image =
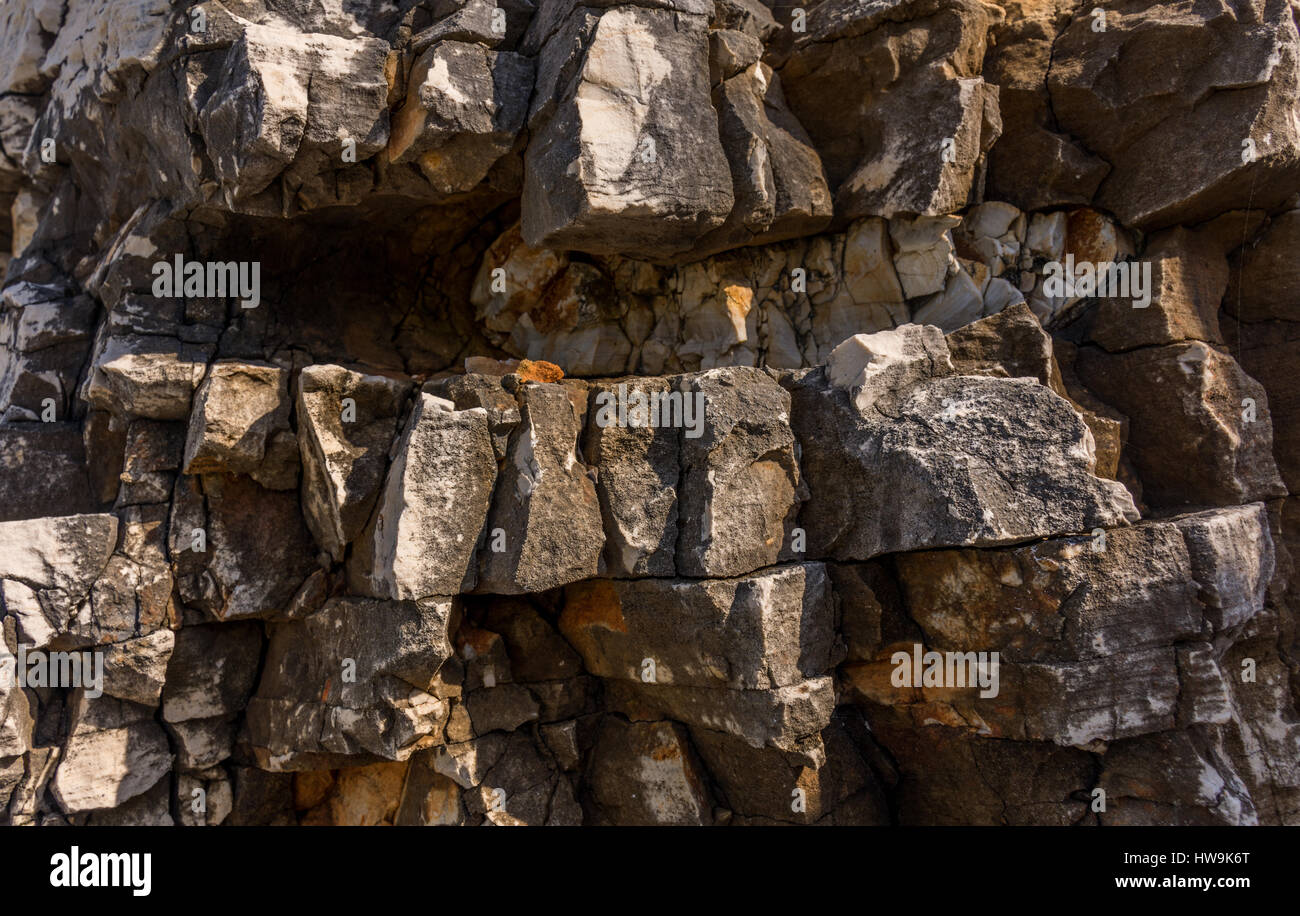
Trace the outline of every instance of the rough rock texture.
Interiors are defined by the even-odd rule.
[[[414,0],[338,3],[9,0],[0,6],[0,395],[0,822],[16,825],[253,825],[1300,824],[1300,296],[1300,33],[1283,0],[1208,3],[930,0],[824,0],[804,6],[748,0]]]

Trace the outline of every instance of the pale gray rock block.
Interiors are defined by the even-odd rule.
[[[325,768],[407,758],[422,745],[438,743],[448,712],[447,703],[431,694],[438,671],[453,652],[448,631],[458,613],[452,598],[393,602],[356,598],[336,598],[313,615],[277,626],[271,637],[257,690],[247,706],[241,740],[251,747],[261,768],[273,771]]]
[[[107,337],[97,346],[85,392],[86,399],[91,406],[123,416],[165,420],[179,420],[188,418],[193,396],[207,369],[208,350],[167,338],[127,337]]]
[[[789,383],[793,397],[793,424],[802,448],[803,471],[810,483],[811,497],[800,513],[810,556],[863,560],[880,554],[936,546],[988,546],[1123,525],[1139,518],[1131,497],[1121,484],[1096,477],[1094,444],[1090,431],[1068,402],[1035,381],[959,376],[926,380],[898,393],[888,412],[859,413],[844,392],[827,385],[825,370],[817,368]]]
[[[652,579],[584,582],[566,589],[566,604],[559,621],[560,630],[582,656],[586,669],[597,676],[640,682],[645,675],[646,659],[653,663],[655,684],[757,690],[789,686],[828,672],[836,660],[835,607],[824,565],[810,563],[778,567],[738,578],[713,580]]]
[[[599,501],[590,471],[577,452],[586,404],[585,392],[581,394],[581,410],[563,384],[527,384],[520,389],[521,421],[512,436],[492,502],[485,545],[480,553],[479,591],[513,594],[540,591],[599,575],[605,539]],[[503,551],[494,549],[500,538],[504,540]]]
[[[837,346],[831,353],[826,365],[827,377],[831,385],[847,392],[858,412],[867,413],[879,400],[887,404],[893,392],[907,389],[923,380],[955,374],[948,347],[941,330],[937,327],[917,324],[908,324],[895,329],[868,334],[858,334]]]
[[[490,50],[480,45],[456,41],[438,41],[415,62],[408,83],[406,103],[395,113],[387,155],[395,163],[415,163],[437,192],[447,195],[471,190],[482,181],[496,162],[510,151],[524,126],[533,82],[533,60],[513,52]]]
[[[985,84],[980,75],[990,18],[984,7],[970,0],[919,0],[890,4],[853,0],[831,0],[808,11],[806,32],[794,36],[793,46],[780,71],[791,108],[808,132],[822,157],[840,216],[936,216],[955,212],[966,206],[987,152],[1001,131],[996,87]]]
[[[1250,619],[1264,609],[1267,590],[1276,568],[1274,544],[1269,526],[1267,509],[1261,502],[1180,516],[1173,520],[1186,542],[1191,562],[1191,573],[1199,589],[1206,616],[1218,633]]]
[[[240,34],[227,54],[218,83],[197,112],[197,126],[227,199],[232,202],[261,192],[300,158],[326,157],[341,166],[342,140],[355,140],[357,160],[368,159],[384,147],[388,139],[388,43],[365,36],[341,37],[280,26],[241,22]]]
[[[176,634],[171,629],[161,629],[147,636],[103,647],[103,690],[105,694],[147,706],[157,706],[160,701],[170,658],[175,644]]]
[[[741,575],[791,556],[791,534],[800,505],[808,494],[802,479],[794,434],[790,427],[790,396],[768,374],[755,368],[733,367],[684,376],[680,384],[684,398],[703,395],[703,429],[683,431],[679,515],[682,520],[677,549],[678,575],[713,577]]]
[[[72,814],[118,806],[152,788],[171,768],[173,760],[165,732],[157,723],[149,719],[142,719],[117,727],[91,728],[71,734],[51,783],[53,796],[63,810]]]
[[[410,385],[386,376],[367,375],[332,365],[313,365],[300,372],[297,397],[298,440],[303,470],[302,506],[305,519],[317,543],[336,561],[342,560],[345,547],[359,536],[371,515],[383,482],[390,447],[397,433],[399,416]]]
[[[596,472],[596,491],[600,502],[606,540],[604,555],[606,573],[612,576],[672,576],[675,572],[675,551],[678,534],[678,498],[681,429],[648,423],[649,398],[675,391],[674,379],[630,378],[614,382],[592,384],[587,428],[582,452]],[[621,385],[629,412],[627,424],[619,425],[616,412],[601,412],[602,395],[616,411]],[[639,403],[644,414],[632,415]]]
[[[349,566],[349,580],[355,590],[378,598],[416,599],[471,590],[475,583],[475,554],[487,516],[498,473],[487,412],[479,407],[458,412],[450,402],[422,393],[417,399],[400,440],[371,524],[355,547]]]
[[[195,394],[183,459],[183,472],[189,474],[221,473],[250,474],[257,471],[267,457],[270,440],[279,432],[289,430],[290,399],[288,392],[289,371],[270,364],[224,360],[214,363]]]
[[[119,522],[115,516],[102,514],[44,518],[0,523],[0,583],[6,608],[18,625],[18,638],[37,648],[69,630],[78,611],[109,563],[118,539]]]
[[[734,203],[730,170],[718,136],[717,118],[709,97],[707,21],[705,17],[629,4],[599,11],[578,6],[540,48],[537,86],[529,119],[532,136],[526,151],[522,211],[523,236],[529,245],[667,259],[690,249],[698,238],[723,223]],[[545,6],[538,19],[549,16]]]
[[[189,625],[177,631],[161,697],[163,721],[172,725],[192,721],[233,716],[244,706],[256,682],[262,647],[261,632],[256,624],[243,622],[215,625]]]

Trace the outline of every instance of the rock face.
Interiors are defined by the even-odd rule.
[[[709,44],[703,3],[657,9],[631,5],[601,9],[558,3],[545,6],[531,27],[529,37],[537,43],[538,81],[528,120],[533,136],[529,143],[522,202],[524,239],[531,245],[671,257],[723,222],[735,203],[727,160],[718,136],[717,118],[709,98]]]
[[[1300,387],[1300,115],[1300,32],[1283,0],[1211,4],[828,0],[803,6],[754,0],[412,0],[399,3],[203,3],[11,0],[0,5],[0,395],[0,823],[15,825],[1300,825]]]

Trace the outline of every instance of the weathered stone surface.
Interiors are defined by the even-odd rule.
[[[1223,300],[1223,309],[1245,321],[1256,322],[1271,319],[1300,322],[1300,273],[1291,255],[1300,239],[1300,210],[1287,210],[1274,218],[1260,235],[1241,248],[1232,260],[1228,294]]]
[[[1103,825],[1255,825],[1258,821],[1248,790],[1221,749],[1201,746],[1186,732],[1173,732],[1120,742],[1108,751],[1098,785],[1106,792],[1107,810],[1099,818]]]
[[[756,57],[714,89],[713,98],[718,114],[721,141],[730,166],[735,204],[725,223],[698,242],[697,251],[704,252],[772,241],[814,233],[825,227],[832,216],[832,202],[819,157],[802,126],[786,105],[779,76]]]
[[[607,717],[602,726],[594,752],[591,776],[591,790],[596,802],[611,824],[623,826],[649,826],[656,825],[703,826],[712,822],[712,806],[704,775],[691,748],[686,729],[672,722],[628,723],[614,717]]]
[[[1261,503],[1181,516],[1174,520],[1187,545],[1193,574],[1206,617],[1218,632],[1245,622],[1263,609],[1267,587],[1275,569],[1275,550],[1266,510]]]
[[[394,448],[395,454],[373,521],[355,547],[349,565],[349,582],[357,593],[404,600],[459,593],[473,589],[476,580],[475,553],[487,515],[497,472],[487,411],[477,408],[457,412],[451,403],[422,393],[413,407],[404,432]]]
[[[524,239],[531,245],[667,259],[690,248],[701,235],[723,224],[734,203],[730,171],[717,132],[716,115],[709,99],[707,22],[699,15],[640,6],[615,6],[601,11],[576,5],[540,49],[536,90],[528,120],[532,135],[527,151],[522,206]]]
[[[1150,240],[1140,262],[1151,264],[1150,288],[1145,289],[1151,300],[1145,305],[1131,296],[1101,298],[1096,309],[1087,319],[1089,340],[1111,352],[1195,340],[1216,346],[1223,343],[1218,314],[1228,283],[1228,265],[1216,240],[1205,235],[1178,228],[1157,234]]]
[[[725,796],[725,803],[732,814],[731,823],[774,824],[883,824],[889,822],[883,800],[867,765],[844,730],[835,721],[820,734],[826,760],[815,766],[799,755],[789,755],[766,748],[757,750],[736,737],[705,729],[692,729],[691,736],[700,755]]]
[[[258,470],[269,455],[270,440],[277,432],[289,430],[288,372],[276,366],[220,361],[212,366],[196,393],[184,452],[183,471],[188,474],[226,473],[233,474],[250,474]]]
[[[825,570],[821,563],[782,567],[736,579],[697,582],[676,580],[596,581],[568,587],[559,625],[562,633],[582,656],[586,670],[603,677],[642,681],[646,676],[646,659],[653,664],[653,683],[751,690],[789,686],[828,671],[834,662],[834,606]]]
[[[175,634],[175,645],[170,657],[162,697],[162,719],[170,725],[192,721],[234,716],[242,709],[256,682],[263,642],[258,628],[254,623],[236,622],[217,625],[192,625],[183,627]]]
[[[1142,479],[1144,499],[1153,505],[1172,507],[1195,505],[1232,505],[1280,495],[1285,491],[1272,455],[1272,430],[1267,397],[1262,387],[1245,373],[1233,358],[1198,341],[1111,355],[1088,347],[1080,350],[1077,366],[1080,377],[1100,398],[1127,414],[1130,420],[1128,453]],[[1247,397],[1254,403],[1256,420],[1245,423]]]
[[[679,503],[681,430],[673,426],[651,425],[650,399],[662,398],[675,390],[671,380],[631,378],[614,383],[592,385],[589,390],[588,421],[582,447],[584,456],[596,472],[595,484],[604,523],[605,538],[604,561],[607,574],[614,576],[672,576],[675,572],[675,557],[679,526]],[[626,404],[625,423],[618,423],[618,403]]]
[[[813,370],[792,383],[792,423],[802,447],[803,467],[811,494],[800,515],[810,555],[859,560],[888,552],[949,544],[993,545],[1055,534],[1123,524],[1138,518],[1130,497],[1119,484],[1094,477],[1095,456],[1090,432],[1067,402],[1033,380],[953,376],[923,382],[899,394],[888,414],[858,412],[841,390],[828,385],[824,370]]]
[[[838,211],[849,217],[948,214],[965,205],[980,161],[1000,131],[996,88],[986,85],[979,74],[989,21],[983,6],[963,0],[920,0],[897,5],[852,0],[832,0],[809,10],[806,33],[795,38],[793,52],[780,71],[792,110],[807,129],[823,159]],[[937,155],[947,141],[952,158]]]
[[[382,149],[389,138],[387,52],[385,42],[362,36],[336,36],[317,31],[305,34],[296,28],[240,22],[238,37],[226,54],[216,86],[190,95],[198,130],[206,146],[224,193],[235,199],[255,196],[283,174],[305,173],[298,183],[320,170],[319,158],[337,157],[341,139],[355,140],[357,159],[367,158]]]
[[[158,706],[165,682],[169,660],[175,644],[175,633],[167,628],[144,637],[113,645],[104,650],[103,667],[103,690],[106,694],[146,706]]]
[[[607,682],[607,697],[614,708],[626,711],[630,718],[667,717],[691,726],[722,732],[741,738],[753,747],[770,747],[796,754],[810,754],[809,742],[829,723],[834,705],[834,689],[831,677],[818,677],[789,686],[766,690],[735,690],[639,683],[616,679]]]
[[[480,590],[511,594],[543,590],[598,574],[604,542],[601,514],[595,488],[577,452],[583,417],[563,385],[528,383],[521,390],[521,421],[511,438],[488,518],[486,547],[481,553]],[[585,390],[580,403],[585,411]]]
[[[395,379],[361,374],[338,366],[308,366],[299,375],[297,402],[298,439],[303,469],[303,512],[316,542],[336,560],[342,559],[344,547],[358,536],[368,520],[381,487],[389,449],[397,433],[398,416],[408,387]]]
[[[476,44],[448,40],[435,42],[415,63],[408,78],[406,102],[394,115],[386,156],[394,162],[415,162],[434,189],[443,194],[468,191],[481,182],[495,163],[511,149],[524,124],[533,82],[533,61],[511,51],[494,51]]]
[[[185,419],[188,415],[192,398],[205,373],[207,359],[204,351],[174,340],[141,337],[129,339],[117,338],[108,339],[98,348],[86,391],[86,399],[92,406],[121,415],[161,420]]]
[[[152,788],[170,770],[172,759],[165,733],[149,716],[146,708],[108,698],[92,701],[83,699],[74,716],[78,718],[51,783],[51,792],[64,812],[75,813],[115,807]]]
[[[1034,379],[1065,397],[1066,392],[1054,359],[1053,342],[1027,305],[1020,303],[1009,307],[992,316],[973,323],[946,336],[947,346],[955,374]]]
[[[58,668],[17,685],[0,670],[0,822],[11,825],[427,825],[1300,824],[1296,557],[1300,555],[1300,287],[1294,282],[1300,34],[1283,0],[1192,5],[1122,0],[1097,10],[1054,0],[827,0],[804,7],[746,0],[434,0],[429,2],[170,4],[161,0],[12,0],[0,5],[0,533],[0,668],[27,650],[103,658],[103,690]],[[1097,294],[1055,282],[1067,264],[1124,269],[1150,286]],[[674,414],[643,423],[641,395],[671,396]]]
[[[178,482],[169,523],[169,547],[181,597],[188,604],[222,620],[283,614],[313,567],[311,540],[294,494],[267,490],[245,477],[210,475],[200,478],[183,478]]]
[[[439,743],[446,703],[430,693],[440,665],[452,654],[447,629],[454,610],[451,598],[399,603],[349,598],[332,600],[313,616],[279,625],[272,634],[260,680],[248,705],[241,739],[251,746],[260,767],[274,771],[317,768],[333,764],[405,759],[423,744]]]
[[[1246,7],[1179,9],[1169,5],[1126,1],[1106,10],[1106,30],[1094,30],[1091,16],[1076,15],[1053,44],[1047,83],[1053,115],[1063,130],[1112,166],[1097,191],[1096,201],[1128,225],[1144,229],[1199,221],[1238,206],[1274,207],[1294,191],[1300,166],[1300,137],[1294,119],[1294,90],[1300,80],[1300,39],[1286,3],[1268,2]]]
[[[89,485],[81,434],[75,423],[0,425],[0,521],[75,514],[92,511],[98,507]]]
[[[0,523],[0,587],[6,612],[15,619],[21,639],[37,649],[69,629],[76,614],[108,564],[118,539],[118,520],[112,515],[82,515]]]
[[[690,576],[735,576],[766,566],[790,555],[790,533],[804,495],[794,436],[789,427],[789,396],[773,379],[758,370],[738,368],[713,370],[683,379],[683,398],[692,397],[703,406],[703,430],[683,430],[679,516],[682,521],[677,546],[677,573]]]
[[[1263,611],[1265,592],[1259,575],[1272,575],[1273,550],[1262,505],[1189,515],[1084,537],[1053,540],[1015,550],[918,552],[900,557],[896,567],[915,642],[894,641],[877,649],[874,661],[852,662],[845,670],[849,686],[866,702],[896,707],[914,720],[1014,740],[1046,740],[1074,746],[1160,732],[1178,725],[1227,723],[1234,712],[1220,650],[1196,637],[1247,621]],[[952,682],[898,678],[898,662],[929,651],[975,657],[990,652],[983,674],[997,673],[991,680]],[[884,615],[902,613],[886,604]],[[887,629],[899,636],[898,620]]]
[[[1044,3],[1015,3],[1006,7],[1007,18],[992,27],[990,46],[984,60],[983,75],[987,82],[997,86],[1002,133],[990,152],[987,192],[991,199],[1011,202],[1027,210],[1089,203],[1111,167],[1058,127],[1052,111],[1047,79],[1052,61],[1052,49],[1061,29],[1071,21],[1072,7],[1062,0]]]
[[[954,373],[953,364],[942,334],[936,326],[904,325],[898,329],[854,336],[842,343],[832,351],[826,367],[826,375],[831,386],[848,392],[854,407],[861,413],[869,413],[878,400],[887,405],[887,395],[930,378]]]

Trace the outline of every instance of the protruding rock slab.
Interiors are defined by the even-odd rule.
[[[448,402],[423,393],[417,399],[400,441],[373,522],[355,549],[349,567],[349,580],[355,590],[377,597],[407,600],[471,590],[476,580],[475,552],[487,515],[497,472],[488,415],[481,407],[458,412]]]
[[[583,419],[565,384],[528,384],[521,389],[521,421],[511,438],[493,501],[482,560],[479,590],[510,594],[540,591],[599,575],[604,538],[599,501],[587,467],[576,453]],[[586,393],[583,389],[580,403],[585,411]]]
[[[736,579],[712,580],[651,579],[628,581],[592,581],[568,587],[560,630],[581,654],[588,671],[601,676],[640,682],[651,675],[657,684],[754,690],[789,686],[827,672],[835,662],[835,607],[825,570],[819,563],[779,567]]]
[[[247,706],[244,738],[252,747],[262,768],[272,770],[306,769],[406,758],[423,743],[437,743],[446,714],[445,702],[430,694],[439,669],[452,652],[448,631],[455,609],[451,597],[410,603],[346,598],[330,600],[317,614],[278,626],[272,635],[258,688]]]
[[[666,259],[690,249],[699,237],[722,224],[734,205],[731,173],[718,136],[717,118],[709,97],[707,19],[702,15],[630,4],[598,10],[576,5],[542,47],[538,61],[538,84],[532,105],[523,197],[523,236],[530,245]]]
[[[388,452],[397,431],[398,417],[409,386],[389,377],[366,375],[335,365],[320,365],[305,367],[300,374],[297,401],[298,438],[303,468],[303,513],[317,543],[337,561],[342,559],[344,547],[360,534],[372,511],[382,483]]]
[[[677,546],[677,570],[680,575],[717,577],[740,575],[772,564],[790,555],[790,537],[804,493],[794,435],[790,428],[790,397],[770,376],[759,370],[736,367],[689,375],[682,380],[683,398],[693,398],[702,408],[702,429],[684,431],[682,439],[682,471],[679,512],[682,523]]]
[[[812,494],[799,518],[807,532],[809,556],[863,560],[880,554],[940,546],[990,546],[1041,537],[1122,525],[1139,517],[1123,485],[1094,476],[1095,458],[1091,433],[1069,403],[1035,380],[961,376],[929,379],[894,394],[888,407],[862,414],[853,406],[847,393],[830,385],[822,368],[792,378],[793,426],[802,446],[803,468]]]

